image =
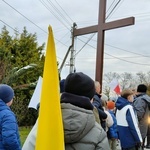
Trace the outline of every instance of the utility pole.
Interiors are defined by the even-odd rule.
[[[74,48],[74,39],[75,39],[74,35],[74,31],[77,26],[76,23],[73,23],[73,26],[71,31],[72,35],[72,44],[70,45],[72,45],[71,49],[70,62],[70,73],[71,73],[75,72],[75,54],[76,50]]]
[[[77,26],[76,23],[73,23],[73,28],[72,26],[71,32],[72,42],[68,49],[68,50],[65,56],[61,65],[59,69],[59,73],[61,74],[62,69],[68,56],[70,51],[71,51],[70,64],[69,63],[70,69],[70,73],[73,72],[74,72],[75,60],[74,56],[75,58],[74,50],[74,38],[73,33],[74,35],[74,30],[76,27]]]

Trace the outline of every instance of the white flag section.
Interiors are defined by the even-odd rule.
[[[28,107],[28,108],[32,108],[37,109],[37,105],[40,101],[41,96],[42,82],[42,77],[39,77],[38,82],[35,89],[29,104]]]
[[[120,87],[118,82],[117,79],[113,79],[110,83],[109,85],[110,89],[116,92],[116,94],[120,95]]]

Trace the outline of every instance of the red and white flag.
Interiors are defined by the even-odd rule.
[[[111,90],[115,91],[117,95],[120,95],[120,91],[121,93],[120,88],[118,81],[116,80],[118,79],[114,79],[110,82],[109,86]]]

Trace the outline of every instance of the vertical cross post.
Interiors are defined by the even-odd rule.
[[[108,30],[126,26],[133,25],[134,23],[134,17],[131,17],[114,21],[110,22],[105,22],[106,6],[106,0],[100,0],[99,5],[98,25],[95,25],[83,28],[77,29],[75,27],[74,32],[74,38],[75,36],[79,36],[81,35],[93,33],[97,32],[97,46],[96,63],[96,71],[95,80],[100,82],[101,86],[102,86],[103,68],[103,63],[104,49],[105,31]]]

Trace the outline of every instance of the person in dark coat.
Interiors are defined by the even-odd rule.
[[[14,114],[11,110],[9,106],[11,105],[13,101],[14,93],[13,89],[9,86],[5,84],[0,84],[0,150],[21,150],[20,136],[19,135],[18,127],[16,118]]]
[[[140,84],[139,86],[138,84],[136,98],[134,99],[134,103],[133,104],[134,108],[136,111],[139,123],[139,126],[143,141],[143,143],[142,147],[144,150],[145,139],[147,135],[148,125],[149,112],[150,102],[150,97],[146,94],[147,90],[147,86],[143,84]]]
[[[106,131],[106,121],[107,115],[104,111],[103,107],[102,106],[102,102],[100,92],[101,88],[100,87],[100,83],[97,81],[95,81],[95,94],[93,99],[93,103],[92,104],[97,108],[99,115],[100,122],[103,129]]]

